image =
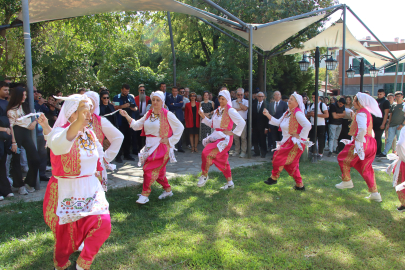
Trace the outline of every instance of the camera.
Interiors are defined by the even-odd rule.
[[[136,104],[132,103],[130,103],[130,108],[135,108],[136,106]]]

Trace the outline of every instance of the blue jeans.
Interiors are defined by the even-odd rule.
[[[341,124],[339,125],[329,124],[329,151],[331,152],[336,151],[338,144],[338,139],[342,129],[342,125]]]
[[[399,139],[399,138],[401,130],[397,130],[398,126],[393,126],[395,127],[389,127],[388,132],[388,139],[386,139],[386,142],[384,152],[383,150],[382,154],[387,155],[387,154],[391,148],[393,140],[394,140],[395,135],[398,141]]]

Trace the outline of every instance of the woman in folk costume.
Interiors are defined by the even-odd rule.
[[[400,212],[405,212],[405,127],[403,127],[400,134],[399,139],[397,142],[396,151],[397,149],[397,155],[393,154],[387,154],[387,158],[395,161],[387,168],[386,172],[390,174],[390,173],[394,173],[393,180],[393,186],[395,189],[399,200],[401,204],[397,209]],[[403,110],[405,113],[405,106]]]
[[[146,146],[138,153],[139,159],[138,166],[143,166],[144,175],[143,190],[136,202],[143,205],[149,201],[148,197],[151,192],[151,186],[156,181],[163,186],[164,191],[159,197],[160,200],[174,195],[166,177],[166,166],[169,160],[172,162],[176,162],[174,154],[174,149],[175,145],[180,139],[184,129],[182,124],[173,113],[164,108],[165,100],[165,94],[161,91],[156,91],[151,94],[152,108],[140,119],[136,121],[129,116],[124,110],[120,110],[120,114],[125,117],[133,130],[142,130],[141,136],[146,136]]]
[[[76,94],[64,99],[65,101],[54,127],[50,128],[46,118],[42,114],[38,121],[43,128],[47,144],[51,151],[52,177],[48,183],[43,205],[44,218],[46,223],[52,231],[55,239],[54,254],[54,261],[55,269],[66,269],[70,266],[69,256],[78,249],[79,245],[84,241],[85,246],[78,259],[74,269],[89,269],[97,253],[110,234],[111,230],[111,223],[109,211],[109,205],[105,197],[105,193],[96,174],[101,167],[100,161],[103,157],[102,147],[94,133],[87,128],[91,116],[90,112],[91,102],[85,95]]]
[[[104,158],[101,164],[103,169],[98,176],[105,192],[107,188],[108,181],[106,168],[113,170],[115,169],[115,165],[109,163],[116,157],[119,151],[124,138],[123,134],[110,122],[107,118],[99,116],[100,112],[100,105],[99,107],[100,98],[98,93],[91,91],[89,91],[84,94],[92,101],[93,106],[91,110],[91,119],[88,128],[94,132],[100,144],[104,144],[103,143],[105,136],[110,143],[110,146],[105,150],[104,154]]]
[[[311,124],[305,116],[304,112],[305,108],[302,96],[294,92],[290,97],[288,101],[288,109],[279,120],[270,115],[267,109],[264,109],[263,114],[270,120],[269,123],[274,126],[279,126],[282,132],[282,138],[281,142],[277,142],[277,147],[273,157],[273,163],[272,176],[263,182],[269,185],[277,184],[277,181],[283,168],[287,171],[290,176],[294,178],[296,184],[293,188],[300,191],[304,191],[305,189],[299,169],[299,160],[304,150],[305,146],[312,146],[311,142],[307,141],[308,135],[311,128]]]
[[[246,123],[240,115],[232,106],[232,102],[230,94],[228,90],[221,90],[218,95],[218,99],[220,106],[213,113],[212,120],[206,117],[202,109],[198,110],[202,119],[202,123],[214,129],[214,132],[203,140],[204,149],[202,153],[202,158],[201,175],[197,184],[198,188],[205,185],[208,179],[208,172],[211,165],[215,164],[218,169],[223,173],[227,181],[227,182],[221,189],[235,188],[232,178],[231,170],[228,159],[228,152],[232,146],[234,134],[240,136]],[[236,123],[236,127],[232,132],[233,124]]]
[[[351,125],[349,133],[353,138],[350,140],[341,140],[345,145],[344,149],[339,154],[337,158],[342,172],[342,182],[336,185],[336,188],[341,189],[353,188],[353,183],[351,179],[350,171],[352,167],[356,169],[365,180],[371,194],[367,198],[378,202],[382,201],[380,193],[378,193],[374,172],[372,166],[377,150],[376,141],[373,137],[373,131],[372,114],[378,117],[382,117],[382,114],[377,102],[374,98],[366,94],[360,92],[355,95],[353,103],[354,107],[357,111]]]

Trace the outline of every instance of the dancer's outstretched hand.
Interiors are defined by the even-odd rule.
[[[271,116],[268,110],[266,108],[263,110],[263,114],[269,119],[271,119]]]
[[[128,115],[128,113],[124,110],[121,109],[119,113],[124,117],[127,117]]]

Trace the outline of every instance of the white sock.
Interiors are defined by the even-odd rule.
[[[371,193],[371,195],[379,195],[379,192],[373,192],[375,193]]]
[[[76,262],[76,269],[79,270],[84,270],[84,268],[80,267]]]
[[[233,181],[232,180],[227,182],[228,186],[230,186],[234,185]]]

